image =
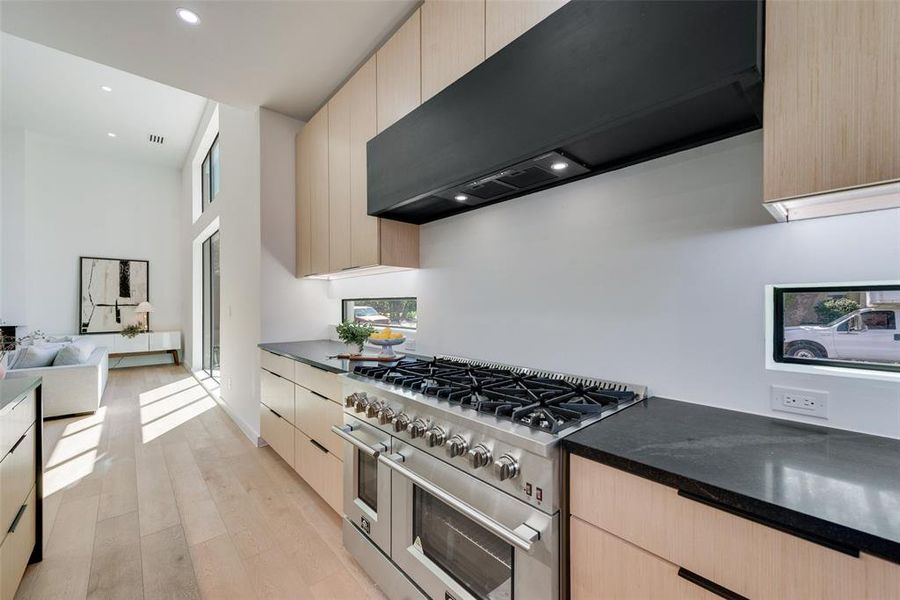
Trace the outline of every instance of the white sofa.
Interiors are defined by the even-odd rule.
[[[86,362],[78,365],[54,366],[8,370],[6,377],[16,377],[39,376],[43,378],[42,384],[43,418],[48,418],[90,413],[95,412],[98,408],[107,383],[108,376],[109,352],[106,347],[96,347]]]

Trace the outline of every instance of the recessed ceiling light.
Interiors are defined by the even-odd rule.
[[[469,198],[468,197],[462,194],[458,194],[454,196],[454,199],[461,202],[466,200]]]
[[[199,23],[200,19],[198,15],[192,11],[184,8],[179,8],[175,11],[178,17],[188,24],[195,25]]]
[[[560,161],[561,162],[555,162],[551,164],[551,168],[554,170],[558,171],[566,169],[568,167],[568,163]]]
[[[117,134],[116,134],[112,132],[109,132],[107,133],[108,137],[113,138],[117,137]]]
[[[112,90],[112,88],[111,87],[107,85],[103,85],[102,87],[101,85],[101,90],[102,90],[106,92],[111,92]]]

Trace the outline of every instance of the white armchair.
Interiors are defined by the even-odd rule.
[[[98,346],[92,353],[86,363],[77,365],[55,366],[8,370],[6,377],[16,377],[39,376],[43,378],[42,386],[43,414],[44,418],[68,416],[95,412],[98,408],[108,380],[108,348]]]

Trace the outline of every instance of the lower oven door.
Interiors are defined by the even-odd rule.
[[[386,466],[378,462],[379,452],[389,452],[391,447],[391,439],[390,435],[349,415],[345,414],[343,427],[336,427],[332,430],[344,440],[343,480],[343,507],[346,518],[377,545],[385,554],[389,554],[391,546],[391,470]]]
[[[394,439],[394,455],[382,454],[378,460],[392,469],[392,560],[431,598],[442,600],[492,599],[553,600],[559,597],[559,535],[558,514],[552,517],[469,475],[465,472],[403,442]]]

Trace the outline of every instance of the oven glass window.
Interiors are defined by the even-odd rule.
[[[496,600],[512,598],[513,557],[514,553],[513,547],[425,491],[415,486],[413,511],[414,515],[413,532],[414,540],[426,557],[478,598]]]
[[[377,459],[367,454],[357,451],[358,459],[358,469],[357,496],[361,500],[375,512],[377,513]]]

